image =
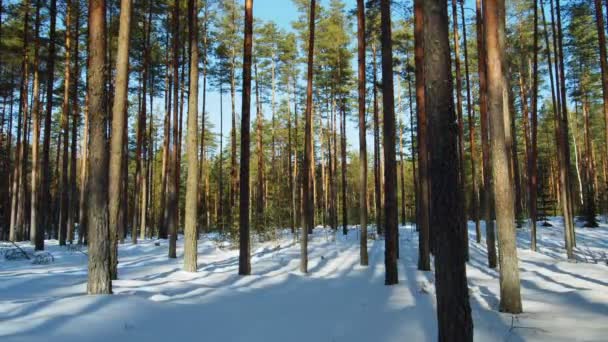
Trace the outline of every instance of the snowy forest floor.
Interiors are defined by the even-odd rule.
[[[82,252],[58,246],[55,240],[45,242],[56,261],[46,265],[34,265],[28,260],[11,261],[0,258],[0,341],[164,341],[304,341],[308,342],[369,341],[433,341],[437,340],[433,273],[417,271],[417,235],[409,225],[400,229],[399,286],[384,287],[384,240],[369,240],[369,267],[359,267],[359,233],[356,227],[351,228],[348,236],[317,228],[309,244],[309,275],[299,273],[299,246],[287,230],[277,241],[254,244],[252,259],[253,276],[238,277],[238,249],[222,248],[207,235],[199,241],[199,273],[182,272],[183,239],[178,240],[178,259],[168,260],[166,241],[146,240],[134,245],[127,243],[119,246],[119,280],[113,282],[114,296],[86,296],[87,256]],[[554,218],[552,227],[538,227],[539,252],[529,251],[529,230],[518,229],[520,269],[524,313],[516,316],[498,313],[499,293],[498,272],[487,268],[485,243],[476,244],[474,224],[469,223],[471,259],[467,269],[475,329],[475,340],[481,341],[605,341],[608,337],[608,224],[604,223],[597,229],[577,228],[577,263],[566,261],[561,219]],[[31,245],[23,242],[20,247],[32,251]],[[8,249],[10,244],[0,244],[0,248]]]

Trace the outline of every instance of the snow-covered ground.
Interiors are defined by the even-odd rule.
[[[115,296],[86,296],[86,254],[57,246],[56,240],[46,242],[56,261],[48,265],[32,265],[30,261],[0,261],[0,341],[163,341],[304,341],[308,342],[369,341],[433,341],[437,340],[433,274],[417,271],[417,236],[410,226],[400,229],[399,286],[384,287],[383,240],[369,241],[370,266],[359,267],[358,230],[353,227],[347,237],[317,228],[309,246],[309,275],[298,272],[299,247],[287,232],[278,241],[254,244],[252,260],[253,276],[238,277],[238,250],[218,248],[219,244],[206,237],[199,242],[199,273],[182,272],[182,239],[178,243],[178,259],[167,260],[167,242],[143,241],[137,245],[125,244],[120,246],[119,280],[113,283]],[[469,224],[471,240],[468,273],[476,341],[608,341],[608,224],[596,229],[577,229],[579,263],[566,262],[563,247],[563,233],[558,219],[552,219],[555,227],[539,228],[539,253],[528,251],[528,230],[519,230],[519,251],[524,313],[516,316],[498,313],[498,272],[487,268],[485,246],[474,243],[474,226]],[[22,247],[32,250],[25,242]]]

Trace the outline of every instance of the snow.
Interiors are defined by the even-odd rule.
[[[316,229],[309,243],[309,275],[299,273],[299,247],[287,230],[275,242],[254,243],[252,259],[253,276],[238,276],[238,250],[226,248],[209,235],[199,240],[199,273],[182,272],[183,239],[178,240],[178,259],[167,260],[167,241],[145,240],[136,245],[124,244],[119,247],[119,280],[113,283],[115,296],[86,296],[86,254],[58,246],[56,241],[47,241],[48,249],[56,260],[48,265],[32,265],[29,260],[11,261],[0,259],[0,341],[194,341],[387,341],[437,341],[433,274],[417,270],[417,235],[409,225],[400,229],[399,286],[384,287],[383,240],[369,241],[369,267],[359,267],[358,229],[352,226],[347,237],[324,229]],[[608,337],[608,270],[606,254],[608,250],[608,224],[596,229],[577,228],[577,263],[566,261],[560,219],[553,218],[554,227],[538,227],[539,252],[529,252],[529,230],[520,228],[518,235],[524,313],[516,316],[498,312],[499,293],[497,272],[487,268],[485,244],[479,245],[474,242],[474,225],[469,223],[471,260],[467,268],[475,328],[475,340],[483,341],[605,341]],[[24,242],[21,247],[31,251],[32,246]]]

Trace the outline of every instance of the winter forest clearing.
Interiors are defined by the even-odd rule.
[[[113,282],[114,297],[86,297],[87,250],[69,251],[50,242],[48,249],[57,258],[52,265],[33,266],[26,260],[0,264],[0,339],[6,341],[145,341],[191,340],[196,336],[205,341],[427,341],[437,340],[433,273],[417,271],[417,235],[410,225],[400,228],[399,286],[384,287],[384,240],[370,240],[369,267],[359,266],[358,229],[352,226],[347,236],[322,228],[316,228],[309,245],[309,276],[298,271],[299,250],[289,231],[281,232],[275,241],[253,244],[251,277],[238,277],[238,250],[207,235],[200,240],[198,250],[200,263],[197,274],[182,271],[183,239],[178,240],[177,259],[166,259],[167,240],[145,240],[136,245],[126,244],[119,247],[119,280]],[[499,294],[497,271],[486,268],[486,247],[471,240],[471,256],[467,272],[476,339],[482,341],[605,341],[608,331],[608,267],[606,257],[608,225],[603,224],[597,229],[578,229],[580,263],[566,262],[563,246],[563,229],[556,218],[555,227],[540,227],[538,253],[525,251],[529,245],[529,230],[519,230],[520,268],[524,314],[514,315],[498,312]],[[304,320],[308,329],[294,331],[294,327]],[[474,225],[470,223],[470,233],[474,235]],[[24,244],[28,253],[32,248]]]
[[[313,341],[537,341],[606,341],[608,334],[608,62],[606,47],[608,0],[288,0],[195,0],[0,0],[0,340],[106,340]]]

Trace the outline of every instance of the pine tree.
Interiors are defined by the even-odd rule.
[[[250,253],[249,208],[249,180],[250,148],[250,127],[251,93],[251,75],[252,53],[253,39],[252,41],[253,29],[253,0],[246,0],[245,5],[244,51],[243,54],[243,83],[241,137],[241,166],[240,175],[241,179],[240,188],[240,235],[239,275],[249,275],[251,272]]]
[[[385,266],[386,270],[385,285],[393,285],[398,283],[397,262],[398,238],[397,207],[396,188],[397,184],[396,161],[395,155],[396,141],[393,82],[391,18],[390,0],[381,0],[381,18],[382,66],[383,103],[384,115],[384,125],[383,134],[385,165],[384,173],[385,181],[385,186],[384,190],[385,198],[385,230],[386,234],[385,239]]]
[[[127,200],[122,195],[120,189],[123,169],[127,165],[123,165],[125,138],[127,107],[127,98],[129,71],[129,57],[131,17],[132,7],[132,0],[121,0],[121,11],[119,35],[119,42],[116,63],[116,70],[115,90],[112,114],[112,132],[110,146],[110,156],[108,194],[108,206],[110,234],[111,254],[110,268],[111,268],[112,279],[118,279],[117,267],[118,263],[118,255],[117,251],[118,247],[119,233],[122,229],[119,227],[122,223],[119,216],[119,209],[122,201]]]
[[[365,8],[363,0],[357,0],[358,44],[358,106],[359,128],[359,141],[360,145],[359,149],[360,163],[360,227],[361,231],[360,242],[360,264],[364,266],[368,266],[367,235],[367,172],[368,167],[367,162],[367,145],[366,138],[367,134],[365,101],[366,103],[366,80],[365,67],[366,63],[365,56],[366,49],[365,32]]]
[[[505,7],[504,0],[484,0],[484,38],[487,51],[486,57],[488,68],[488,108],[492,157],[492,171],[500,250],[500,282],[501,294],[500,311],[517,314],[522,312],[514,219],[514,189],[508,167],[510,158],[510,148],[505,123],[509,113],[503,103],[507,84],[504,73]]]
[[[186,187],[185,220],[184,265],[184,270],[190,272],[197,272],[197,258],[198,252],[197,248],[198,236],[197,230],[198,208],[198,183],[199,179],[198,164],[198,87],[199,70],[198,27],[198,10],[197,1],[193,0],[188,0],[188,11],[190,62],[190,72],[188,112],[187,144],[188,166],[188,171]]]
[[[313,119],[312,107],[314,48],[315,40],[315,22],[316,0],[310,0],[308,47],[306,105],[305,120],[305,141],[302,185],[303,183],[303,220],[304,222],[301,234],[301,252],[300,271],[304,273],[308,273],[308,234],[312,231],[314,224],[314,156],[312,140],[313,132]]]
[[[104,70],[106,49],[105,42],[105,0],[89,0],[89,18],[88,22],[89,34],[88,94],[89,98],[89,118],[90,142],[88,190],[90,194],[89,198],[88,221],[89,226],[88,231],[89,253],[87,293],[92,294],[112,294],[112,286],[110,266],[110,236],[108,224],[108,168],[108,155],[106,139],[106,112],[104,97]]]
[[[427,1],[423,4],[424,26],[424,55],[437,57],[424,59],[424,84],[426,101],[425,106],[428,115],[430,188],[430,224],[435,227],[435,276],[439,341],[473,341],[473,326],[466,275],[466,242],[464,238],[462,220],[463,213],[458,180],[458,132],[453,126],[456,119],[453,97],[453,82],[451,74],[451,67],[449,37],[449,24],[446,1],[435,0]]]

